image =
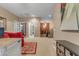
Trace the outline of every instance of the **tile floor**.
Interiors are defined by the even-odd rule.
[[[55,46],[56,48],[55,40],[53,40],[53,38],[40,37],[36,37],[34,38],[25,38],[25,41],[30,42],[37,42],[37,49],[36,54],[26,54],[26,56],[56,56],[56,50]]]

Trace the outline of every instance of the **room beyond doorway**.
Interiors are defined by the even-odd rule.
[[[49,33],[49,23],[40,23],[40,36],[43,37],[48,37]]]
[[[53,39],[53,33],[54,35],[53,31],[53,27],[52,29],[53,24],[52,26],[50,22],[43,22],[41,23],[40,24],[40,37],[52,37]]]

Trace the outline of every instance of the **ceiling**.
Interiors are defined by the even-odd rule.
[[[52,16],[53,13],[52,12],[54,4],[55,3],[0,3],[0,6],[6,9],[17,16],[20,17],[32,16],[36,16],[41,17],[47,19],[52,18],[53,14]]]

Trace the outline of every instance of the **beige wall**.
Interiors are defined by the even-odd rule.
[[[8,11],[1,7],[0,8],[0,16],[5,17],[7,20],[7,31],[12,31],[13,27],[12,26],[12,21],[17,20],[18,20],[18,17]]]
[[[77,41],[75,40],[79,40],[79,33],[77,32],[62,32],[60,29],[61,23],[61,19],[60,8],[60,4],[55,4],[54,11],[53,9],[54,12],[53,17],[54,17],[52,22],[54,23],[54,39],[57,40],[72,40],[70,41],[74,40]]]
[[[40,35],[40,19],[38,18],[36,18],[36,22],[35,26],[36,24],[35,29],[35,37],[39,37]]]

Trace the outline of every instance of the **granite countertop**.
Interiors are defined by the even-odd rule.
[[[21,39],[19,38],[0,38],[0,47],[8,46],[9,45]]]
[[[72,42],[64,40],[57,40],[57,42],[64,46],[64,47],[68,49],[75,54],[79,56],[79,45],[76,44]]]

